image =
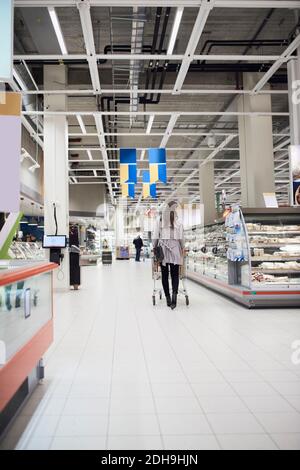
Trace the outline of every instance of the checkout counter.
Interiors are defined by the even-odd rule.
[[[13,261],[1,261],[0,268],[0,436],[19,409],[38,383],[44,376],[44,367],[41,359],[53,341],[53,272],[57,267],[56,263],[42,262],[37,263],[27,262],[17,263]]]

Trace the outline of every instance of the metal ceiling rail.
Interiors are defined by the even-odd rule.
[[[200,164],[202,165],[211,160],[236,136],[232,135],[229,135],[219,146],[219,147],[214,150],[211,154],[207,156],[203,162]],[[173,195],[181,188],[185,186],[185,184],[197,174],[199,170],[199,168],[190,173],[180,184],[171,194],[167,199],[166,202],[168,202]]]
[[[79,11],[81,24],[84,38],[84,42],[87,56],[86,58],[89,64],[90,74],[94,92],[100,92],[101,90],[96,54],[95,46],[93,29],[90,10],[90,4],[88,0],[81,0],[81,2],[77,2],[77,6]]]
[[[94,90],[76,90],[72,89],[58,90],[29,90],[19,91],[24,95],[71,95],[77,95],[114,94],[126,94],[131,95],[131,89],[104,89],[102,88],[100,93],[95,93]],[[183,89],[179,94],[186,95],[209,95],[213,94],[230,95],[248,95],[252,94],[252,90],[220,89]],[[138,89],[135,91],[139,94],[150,94],[173,94],[173,89]],[[261,90],[256,93],[258,94],[265,95],[288,95],[288,90]]]
[[[200,0],[90,0],[90,5],[100,7],[131,7],[135,6],[156,7],[172,7],[199,8]],[[275,8],[278,9],[295,9],[300,8],[300,1],[296,0],[214,0],[213,4],[215,8],[227,8],[266,9]],[[46,7],[50,6],[59,7],[75,7],[79,0],[14,0],[14,5],[17,7]]]
[[[173,148],[171,146],[170,148],[166,147],[167,152],[175,152],[179,151],[183,152],[188,151],[188,152],[193,151],[193,152],[202,151],[210,151],[213,149],[210,147],[188,148],[184,147]],[[102,151],[101,147],[93,147],[84,146],[80,147],[69,147],[69,151]],[[113,147],[111,148],[107,147],[106,150],[109,151],[116,151],[116,152],[120,151],[122,147]],[[238,148],[231,148],[227,147],[222,149],[224,151],[231,151],[231,152],[241,150]],[[156,147],[135,147],[137,151],[147,150],[150,148],[158,148]],[[163,146],[159,148],[166,148]]]
[[[112,186],[110,171],[107,152],[103,126],[102,117],[98,115],[96,116],[95,117],[95,121],[100,145],[105,169],[106,177],[112,204],[114,204],[114,196]]]
[[[273,65],[264,75],[259,81],[254,88],[253,87],[252,93],[256,93],[262,89],[281,66],[284,63],[288,61],[291,57],[293,53],[300,45],[300,35],[298,35],[287,48],[284,52],[280,57]]]
[[[175,114],[171,111],[140,111],[136,112],[114,111],[44,111],[23,111],[22,115],[30,115],[53,116],[57,115],[66,116],[74,116],[78,115],[85,116],[123,116],[127,117],[132,115],[135,116],[147,116],[151,115],[162,116],[169,116]],[[191,111],[183,112],[185,111],[181,111],[176,113],[182,116],[232,116],[236,117],[241,116],[248,116],[257,117],[266,116],[289,117],[289,112],[239,112],[225,111],[221,112],[213,111],[199,111],[195,112]]]
[[[130,133],[130,132],[126,133],[122,132],[111,133],[107,132],[109,133],[104,133],[105,136],[110,136],[143,137],[154,137],[163,136],[165,133],[156,133],[156,132],[149,134],[145,132],[134,132]],[[203,136],[207,136],[212,134],[212,131],[208,132],[201,133],[183,132],[179,132],[173,131],[172,136],[176,137],[187,136],[192,136],[196,137]],[[69,137],[97,137],[98,133],[85,133],[87,134],[79,133],[69,133]],[[218,132],[213,132],[213,135],[217,137],[221,136],[225,136],[235,134],[235,132],[228,132],[224,133]],[[289,137],[289,134],[273,134],[273,137]],[[37,135],[43,135],[42,133]]]
[[[281,55],[238,55],[234,54],[228,55],[223,54],[213,55],[214,54],[206,55],[196,55],[192,54],[188,56],[189,58],[189,63],[193,61],[203,61],[201,60],[210,61],[232,61],[236,62],[240,61],[247,62],[274,62],[280,59]],[[134,60],[147,61],[152,60],[171,61],[173,60],[177,62],[184,60],[185,56],[177,54],[147,54],[143,53],[135,54],[137,53],[128,54],[124,53],[118,54],[95,54],[95,58],[98,60],[121,61],[129,61]],[[13,60],[18,61],[24,60],[27,61],[46,61],[55,60],[60,61],[85,60],[89,60],[89,54],[26,54],[22,55],[15,55]]]
[[[179,163],[183,161],[196,162],[200,162],[205,159],[189,159],[177,158],[175,159],[169,159],[168,162],[168,166],[169,164],[178,162]],[[77,159],[69,159],[68,162],[71,163],[91,163],[91,160],[87,159],[79,159],[75,158]],[[214,159],[214,162],[239,162],[239,160],[237,159]],[[93,163],[103,163],[103,160],[97,159],[93,159]],[[111,159],[108,161],[113,162],[119,162],[119,159]],[[145,160],[138,160],[137,163],[146,163]],[[112,170],[116,172],[116,169]]]
[[[213,7],[213,2],[209,0],[202,0],[194,26],[190,37],[180,69],[178,73],[173,92],[176,94],[180,93],[186,77],[195,52],[200,39],[206,24],[209,14]]]

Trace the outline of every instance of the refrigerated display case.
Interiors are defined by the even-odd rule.
[[[188,255],[187,271],[188,277],[220,292],[249,307],[270,306],[300,306],[300,208],[260,209],[241,209],[235,206],[231,210],[226,219],[215,224],[203,227],[197,227],[186,232]]]
[[[1,261],[0,266],[0,394],[0,436],[24,401],[43,376],[43,367],[41,359],[53,340],[52,281],[52,271],[57,268],[56,264],[47,262],[31,263],[26,262],[21,266],[19,261]]]

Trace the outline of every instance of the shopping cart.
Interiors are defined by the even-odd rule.
[[[155,259],[153,255],[151,260],[152,266],[153,291],[152,297],[153,305],[154,307],[156,304],[156,297],[158,294],[161,301],[163,295],[161,285],[161,269],[160,264]],[[178,295],[183,295],[185,298],[186,305],[189,306],[189,298],[188,293],[186,287],[186,269],[187,259],[185,255],[183,262],[183,265],[179,269],[179,277],[180,281],[179,286]]]

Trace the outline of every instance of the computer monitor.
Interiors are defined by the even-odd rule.
[[[60,249],[62,248],[66,248],[67,243],[67,239],[65,235],[44,235],[43,240],[43,248],[56,248]]]

